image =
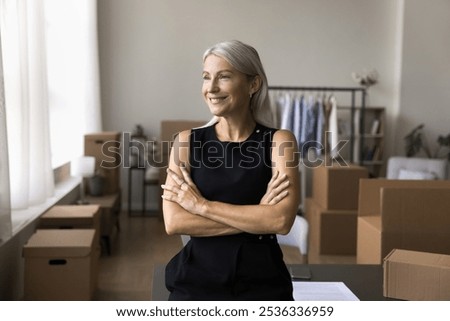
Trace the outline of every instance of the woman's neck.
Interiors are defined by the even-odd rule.
[[[237,120],[228,118],[221,117],[215,127],[217,137],[222,141],[230,141],[237,142],[244,141],[250,136],[254,129],[256,125],[255,121],[250,114],[248,118],[242,119]]]

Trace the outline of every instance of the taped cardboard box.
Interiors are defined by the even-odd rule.
[[[96,262],[93,260],[98,260],[93,249],[93,243],[96,230],[90,229],[57,230],[49,229],[37,230],[30,238],[23,248],[23,256],[25,261],[24,284],[24,300],[92,300],[97,279],[95,274]]]
[[[384,280],[383,295],[387,297],[405,300],[426,301],[450,300],[450,255],[432,253],[417,251],[411,251],[398,249],[394,249],[391,253],[387,255],[383,262],[384,276]]]
[[[312,198],[323,208],[331,210],[358,210],[359,179],[368,177],[368,170],[364,167],[355,165],[343,166],[335,164],[332,166],[321,166],[313,169],[312,194]]]
[[[450,207],[450,181],[426,181],[386,180],[380,179],[366,180],[362,179],[360,183],[360,206],[358,212],[357,247],[357,264],[381,264],[383,258],[395,248],[450,254],[450,243],[447,238],[450,233],[450,215],[447,214]]]
[[[313,200],[308,200],[307,215],[310,226],[310,234],[311,248],[318,252],[318,254],[345,255],[355,255],[356,253],[357,216],[357,210],[329,210],[323,208]]]

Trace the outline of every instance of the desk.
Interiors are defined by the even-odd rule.
[[[309,265],[311,271],[312,281],[342,282],[362,301],[376,301],[389,300],[383,294],[383,270],[382,265],[362,265],[350,264],[346,265],[324,264],[313,264]],[[168,299],[169,292],[165,287],[165,265],[157,265],[154,267],[152,293],[152,300],[157,301],[164,301]]]

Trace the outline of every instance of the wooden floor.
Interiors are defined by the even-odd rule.
[[[102,254],[100,258],[98,284],[95,299],[105,301],[113,300],[117,301],[126,300],[151,300],[151,292],[153,268],[155,264],[166,264],[182,247],[180,236],[168,236],[165,232],[163,223],[157,216],[147,217],[141,217],[137,216],[129,217],[124,211],[120,218],[120,231],[113,236],[111,247],[111,255]]]
[[[151,300],[151,295],[153,268],[156,264],[166,264],[182,247],[181,238],[177,236],[168,236],[165,232],[162,220],[156,215],[143,217],[139,216],[128,216],[126,212],[122,212],[120,218],[120,231],[116,233],[111,241],[111,255],[102,254],[100,258],[98,284],[94,300],[109,301],[130,301]],[[314,254],[314,250],[311,250],[307,259],[309,264],[332,263],[355,263],[355,256],[326,256]],[[296,249],[282,246],[286,263],[305,263],[305,260]]]

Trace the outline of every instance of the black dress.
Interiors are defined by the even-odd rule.
[[[166,287],[171,293],[168,300],[293,300],[291,279],[283,260],[283,256],[275,235],[257,235],[245,233],[235,235],[208,237],[192,237],[183,249],[166,265]],[[240,205],[258,204],[264,195],[272,175],[271,156],[272,136],[276,130],[257,124],[252,134],[243,142],[222,142],[217,139],[214,125],[208,127],[192,129],[190,140],[190,161],[191,177],[205,199]]]

